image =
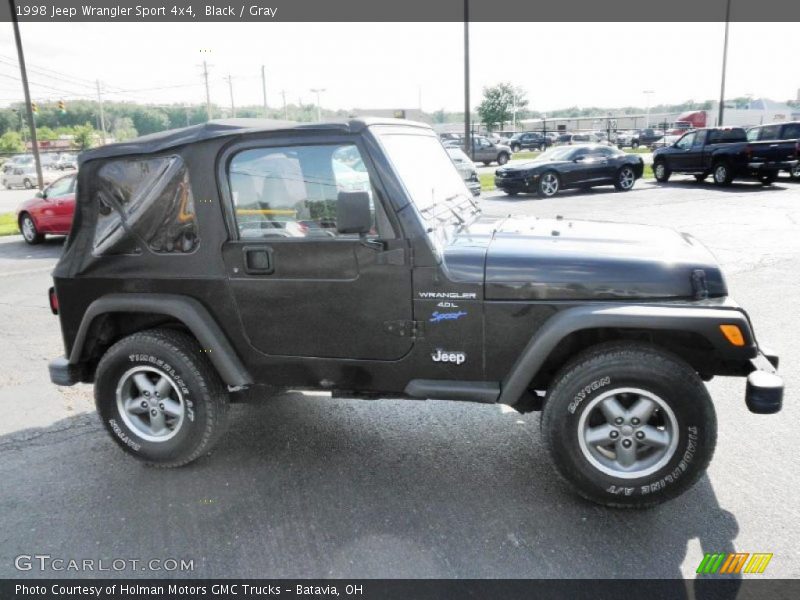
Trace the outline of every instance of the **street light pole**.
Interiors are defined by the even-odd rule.
[[[16,12],[16,8],[14,0],[9,0],[11,14],[11,18],[13,26],[22,82],[32,146],[32,151],[36,169],[39,189],[43,189],[44,183],[42,169],[39,155],[38,144],[36,133],[36,129],[32,107],[23,50]]]
[[[469,0],[464,0],[464,83],[465,119],[464,128],[465,136],[464,140],[465,150],[470,159],[473,159],[473,146],[471,136],[470,109],[470,79],[469,48]]]
[[[655,92],[652,90],[644,90],[643,92],[646,97],[646,121],[645,128],[649,128],[649,124],[650,102],[650,95]]]
[[[726,9],[724,40],[720,95],[718,114],[718,126],[723,126],[725,90],[726,78],[727,58],[728,44],[731,0],[727,0]]]
[[[321,115],[320,94],[327,90],[323,88],[314,88],[309,91],[316,94],[317,116],[317,122],[321,122]]]

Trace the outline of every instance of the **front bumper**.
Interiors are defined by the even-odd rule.
[[[517,176],[507,176],[505,177],[495,176],[495,187],[503,191],[524,193],[527,192],[536,192],[536,182],[538,179],[538,175],[525,177]]]
[[[753,369],[747,378],[745,401],[749,410],[756,414],[773,414],[779,412],[782,406],[784,384],[782,379],[777,373],[779,360],[776,355],[759,351],[758,356],[750,361]]]
[[[56,385],[61,386],[71,386],[81,381],[81,375],[80,368],[76,365],[69,364],[67,357],[59,357],[49,362],[48,366],[51,382]]]

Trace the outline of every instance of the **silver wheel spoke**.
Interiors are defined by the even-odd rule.
[[[616,418],[624,418],[626,411],[614,396],[610,396],[601,403],[600,408],[607,421],[612,424]]]
[[[180,404],[172,399],[167,398],[161,400],[164,405],[164,412],[168,415],[174,417],[179,417],[182,413],[182,408]]]
[[[154,391],[154,387],[147,376],[143,373],[137,373],[132,377],[135,383],[140,392],[144,392],[146,391],[150,393]]]
[[[630,445],[626,448],[621,439],[615,446],[616,458],[619,465],[626,469],[634,465],[636,461],[636,445],[627,440]]]
[[[171,389],[171,384],[168,378],[162,376],[156,383],[154,387],[155,392],[162,398],[167,398]]]
[[[158,410],[154,409],[150,412],[150,427],[152,435],[158,435],[163,433],[166,429],[166,422],[165,418],[164,413]]]
[[[144,397],[138,397],[136,398],[131,398],[125,401],[125,410],[132,414],[140,414],[148,412],[148,408],[142,406],[142,402],[144,401]]]
[[[646,436],[638,442],[638,443],[656,448],[664,448],[668,446],[671,438],[667,432],[648,425],[639,429]]]
[[[648,422],[653,413],[656,408],[656,404],[648,398],[640,397],[628,411],[628,416],[631,418],[638,418],[640,423],[644,424]]]
[[[607,423],[602,425],[588,429],[585,436],[586,443],[595,446],[608,446],[612,444],[614,440],[610,436],[612,431],[617,429],[611,425]]]

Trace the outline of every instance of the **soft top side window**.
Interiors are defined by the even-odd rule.
[[[183,254],[192,252],[199,246],[198,229],[195,217],[193,197],[186,165],[178,155],[151,158],[123,158],[108,161],[98,170],[93,200],[96,206],[97,212],[93,249],[94,255],[125,254],[140,254],[144,246],[153,253]]]

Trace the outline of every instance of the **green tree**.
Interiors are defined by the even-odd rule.
[[[46,126],[42,127],[37,127],[37,140],[52,140],[57,139],[57,135],[55,131],[54,131],[49,127]]]
[[[512,120],[515,106],[518,120],[528,103],[525,90],[506,82],[489,87],[485,87],[483,91],[483,99],[477,110],[481,120],[490,132],[504,125],[504,123]]]
[[[125,141],[137,137],[138,133],[134,126],[132,118],[126,117],[116,117],[113,122],[111,131],[116,141]]]
[[[11,153],[22,152],[25,150],[25,146],[19,133],[15,131],[6,131],[0,138],[0,152]]]
[[[74,129],[74,144],[81,150],[85,150],[92,147],[95,137],[95,131],[89,123],[82,126],[76,126]]]

